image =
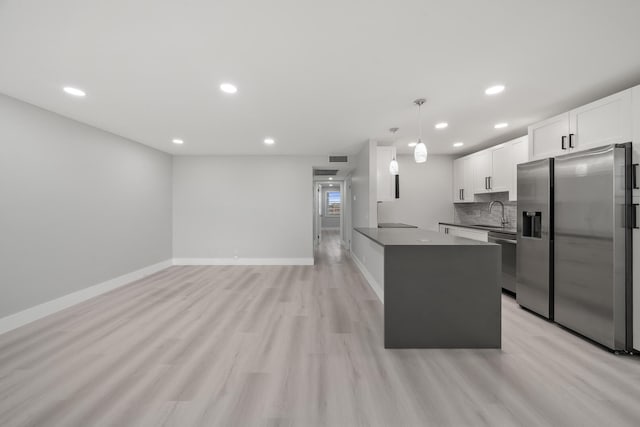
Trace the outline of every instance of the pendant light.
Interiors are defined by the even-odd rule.
[[[416,145],[414,149],[414,158],[417,163],[423,163],[427,161],[428,154],[426,146],[422,140],[422,135],[421,112],[421,106],[427,101],[423,98],[415,99],[414,103],[418,106],[418,127],[419,131],[418,140]]]
[[[390,174],[394,175],[398,175],[399,171],[399,166],[397,161],[395,155],[394,156],[390,163],[389,168]],[[395,127],[389,129],[392,134],[394,135],[399,129],[400,128]]]

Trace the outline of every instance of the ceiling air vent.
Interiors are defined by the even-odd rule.
[[[348,156],[344,155],[345,156],[332,155],[334,156],[329,156],[329,162],[332,163],[347,163],[348,161]]]
[[[314,171],[314,175],[317,176],[333,176],[337,175],[338,170],[332,169],[315,169]]]

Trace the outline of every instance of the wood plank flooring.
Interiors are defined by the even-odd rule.
[[[6,334],[0,336],[0,426],[464,426],[640,426],[640,357],[616,356],[521,309],[510,296],[503,296],[503,350],[384,350],[381,305],[349,258],[341,251],[335,234],[324,238],[314,267],[174,267]]]

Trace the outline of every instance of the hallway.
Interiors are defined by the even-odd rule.
[[[0,425],[7,426],[157,426],[267,425],[272,426],[402,426],[557,425],[569,426],[636,425],[640,417],[640,362],[637,357],[617,357],[519,308],[511,297],[503,297],[503,350],[384,350],[383,345],[383,307],[340,245],[337,233],[325,236],[318,248],[316,266],[176,266],[42,320],[0,336]]]

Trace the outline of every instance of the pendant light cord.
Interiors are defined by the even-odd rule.
[[[422,132],[421,113],[421,107],[422,103],[418,104],[418,118],[419,136],[419,142],[422,142]]]

